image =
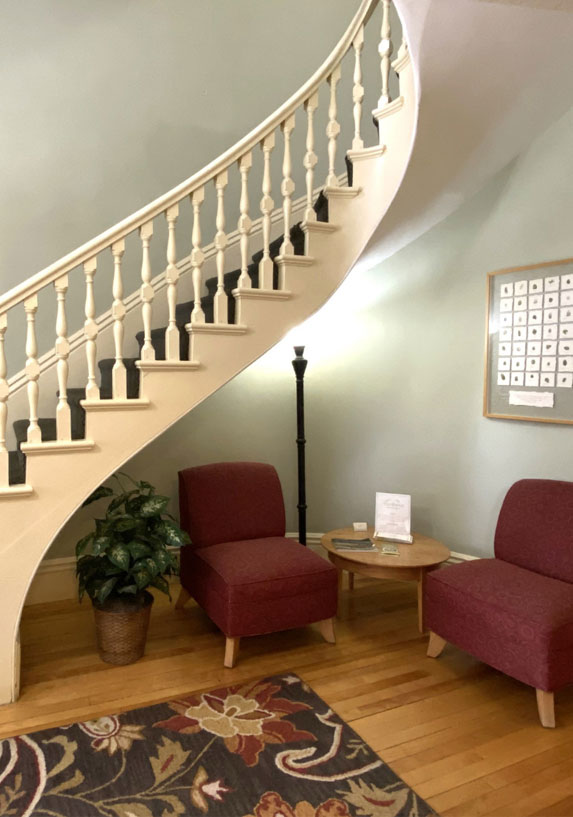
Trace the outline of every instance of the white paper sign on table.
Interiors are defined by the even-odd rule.
[[[407,495],[376,492],[375,524],[375,537],[410,543],[414,540],[410,532],[411,526],[411,496]]]

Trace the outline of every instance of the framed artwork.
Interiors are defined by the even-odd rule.
[[[484,391],[484,417],[554,423],[573,424],[573,258],[539,264],[504,269],[488,274],[487,288],[486,337]]]

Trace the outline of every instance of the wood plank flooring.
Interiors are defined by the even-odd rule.
[[[341,716],[443,817],[573,817],[573,687],[556,695],[557,728],[550,731],[539,726],[534,691],[498,673],[449,645],[439,659],[425,658],[426,639],[417,632],[415,584],[357,579],[354,592],[344,588],[337,628],[337,645],[324,643],[316,627],[243,640],[237,666],[233,670],[223,668],[224,638],[200,609],[191,604],[179,612],[159,597],[154,607],[146,657],[136,664],[119,669],[100,662],[95,649],[91,607],[70,602],[38,605],[25,609],[22,625],[23,674],[21,699],[15,704],[0,708],[0,738],[155,703],[178,695],[236,681],[289,671],[298,673]]]

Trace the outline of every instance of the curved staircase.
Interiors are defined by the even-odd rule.
[[[0,517],[2,521],[0,615],[4,624],[0,635],[0,704],[17,699],[19,683],[19,620],[29,584],[54,537],[90,492],[132,456],[281,339],[287,331],[319,308],[349,273],[390,204],[403,177],[413,145],[418,101],[408,49],[404,41],[391,64],[390,0],[363,0],[343,37],[320,69],[293,97],[239,143],[186,182],[0,298]],[[377,144],[365,148],[362,131],[364,88],[361,61],[368,21],[379,29],[380,75],[367,81],[382,82],[381,95],[373,116],[378,132]],[[126,357],[125,351],[134,318],[133,295],[125,299],[122,270],[127,238],[140,233],[140,278],[137,340],[139,357]],[[37,334],[38,295],[53,285],[56,299],[55,342],[51,355],[39,356]],[[229,235],[226,231],[225,191],[232,173],[238,174],[237,269],[226,272]],[[22,305],[26,319],[26,370],[7,380],[9,357],[4,351],[9,327],[21,321]],[[216,189],[212,259],[217,275],[206,280],[202,209],[207,184]],[[100,257],[110,250],[113,261],[110,311],[97,315],[94,285]],[[69,337],[66,307],[71,278],[84,281],[84,332]],[[190,256],[177,260],[176,229],[180,206],[190,199],[193,223]],[[150,246],[154,225],[161,217],[167,221],[166,268],[154,279]],[[249,198],[249,177],[256,147],[261,146],[262,195],[259,221],[254,225]],[[341,106],[352,109],[354,132],[351,149],[342,155],[338,114]],[[314,118],[321,86],[328,84],[327,139],[315,133]],[[349,54],[353,80],[351,100],[338,100],[337,91],[345,55]],[[293,159],[291,138],[297,112],[305,121],[305,152]],[[54,395],[54,377],[57,382],[56,418],[39,418],[40,392]],[[271,196],[272,162],[279,155],[281,207],[276,211]],[[25,392],[27,418],[14,420],[15,450],[7,450],[7,413],[19,417]],[[293,202],[295,162],[303,165],[305,194],[299,203]],[[316,151],[324,152],[329,167],[325,185],[315,178]],[[389,93],[391,68],[399,75],[399,95],[392,101]],[[337,172],[337,158],[347,158],[349,184]],[[258,229],[262,243],[253,256],[248,248]],[[185,280],[190,280],[192,298],[180,302]],[[279,216],[282,234],[274,241],[270,235]],[[302,221],[293,226],[293,209],[301,211]]]

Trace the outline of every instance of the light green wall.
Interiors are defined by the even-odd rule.
[[[3,0],[0,39],[0,225],[0,279],[3,291],[23,280],[182,181],[233,144],[285,100],[313,73],[341,36],[358,4],[358,0],[272,0],[136,0],[51,0],[46,4],[28,0]]]
[[[455,551],[486,555],[491,553],[494,525],[503,495],[512,482],[523,477],[547,477],[573,480],[572,427],[484,419],[482,415],[483,358],[486,272],[497,268],[572,256],[570,217],[573,207],[573,155],[570,149],[573,121],[572,110],[457,212],[407,248],[370,271],[355,269],[330,303],[301,330],[310,362],[307,377],[307,410],[309,531],[322,531],[355,520],[372,521],[375,490],[412,493],[414,527],[442,539]],[[280,345],[195,410],[129,463],[126,469],[176,496],[176,472],[181,467],[222,459],[262,459],[276,464],[285,490],[291,530],[296,524],[296,470],[294,392],[291,340]],[[70,544],[87,523],[80,513],[63,533],[50,555],[70,553]]]

